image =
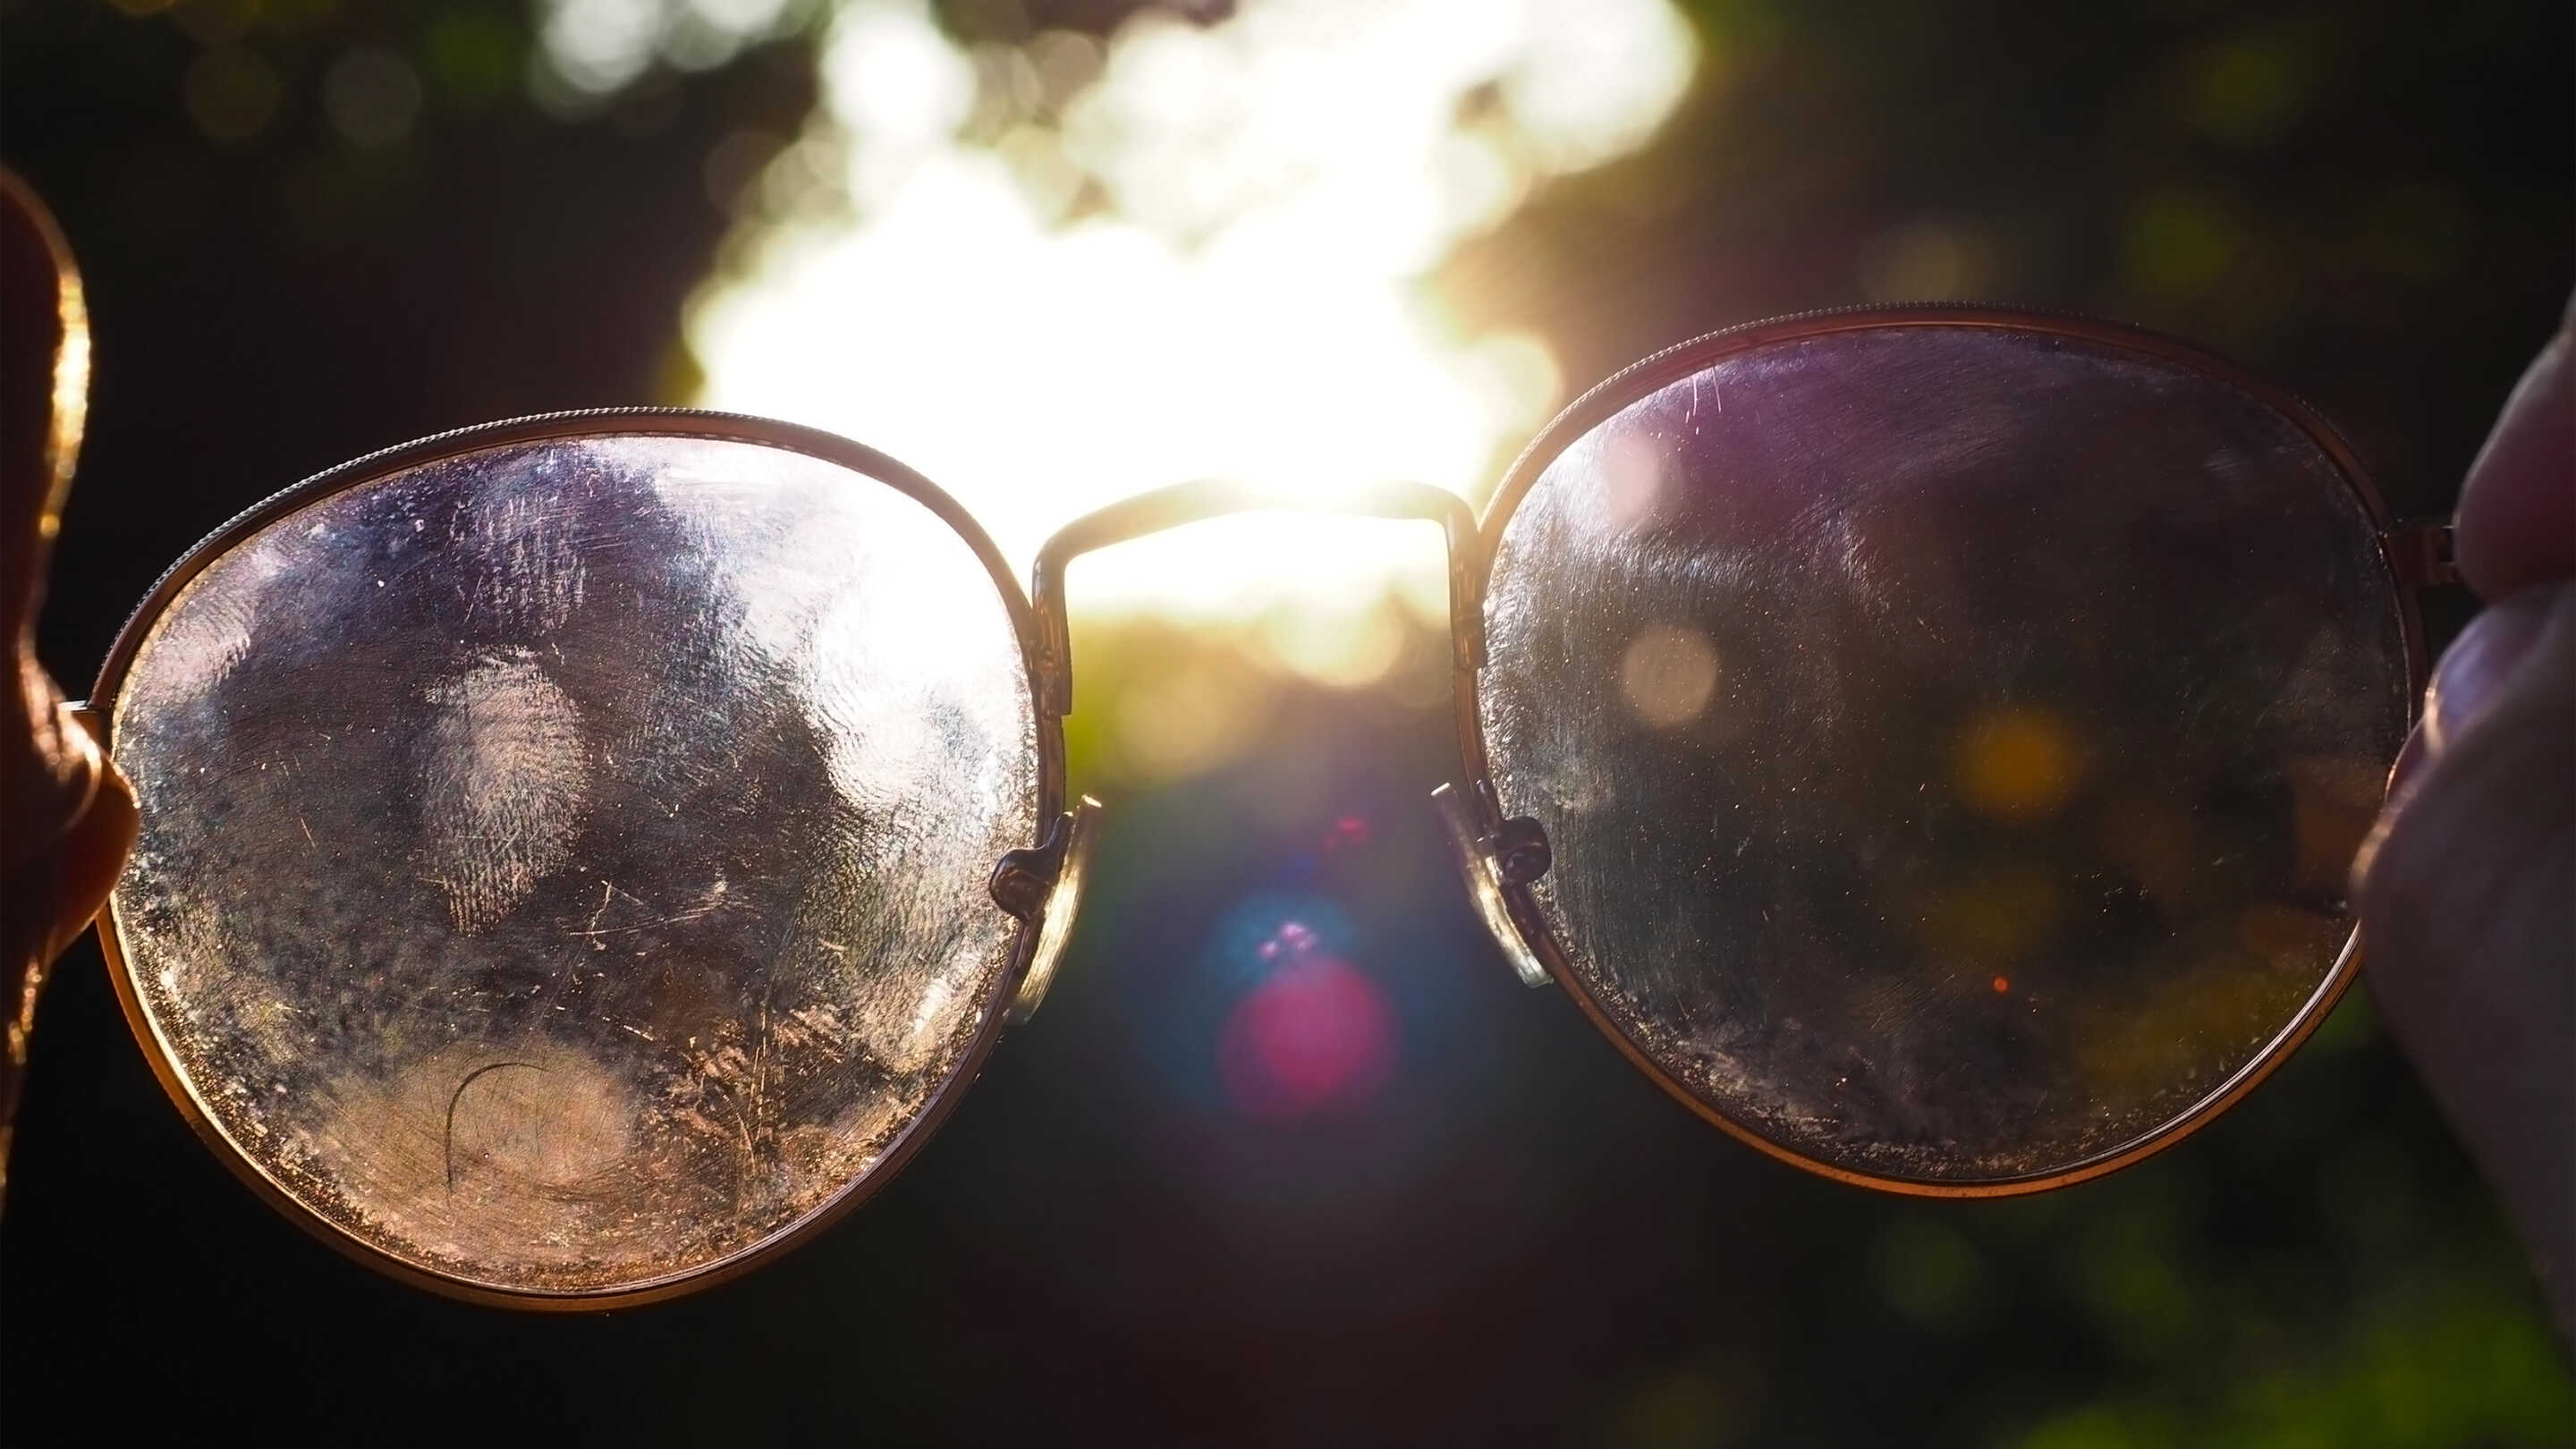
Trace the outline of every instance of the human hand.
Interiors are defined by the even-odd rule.
[[[28,1034],[45,968],[100,909],[134,839],[137,819],[133,793],[104,752],[64,707],[64,695],[35,658],[33,631],[51,541],[79,438],[86,392],[88,340],[79,282],[58,232],[21,181],[0,171],[0,386],[0,545],[6,549],[0,592],[12,657],[7,689],[0,691],[0,885],[0,1011],[5,1011],[5,1058],[0,1058],[0,1182],[24,1069]]]
[[[2533,1257],[2562,1335],[2576,1342],[2576,304],[2524,377],[2467,477],[2454,524],[2462,576],[2489,603],[2437,665],[2421,725],[2400,759],[2389,800],[2355,867],[2354,881],[2370,983],[2391,1029],[2505,1204]]]

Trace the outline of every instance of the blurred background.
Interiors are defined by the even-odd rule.
[[[2496,406],[2567,300],[2576,232],[2571,11],[2548,1],[1902,5],[1884,0],[536,0],[7,0],[0,4],[0,150],[55,206],[86,272],[97,345],[90,436],[58,555],[43,652],[75,694],[157,572],[239,507],[345,457],[456,425],[570,406],[694,402],[811,422],[884,448],[938,478],[1022,566],[1052,526],[1143,487],[1214,473],[1324,491],[1399,476],[1481,495],[1556,405],[1634,357],[1714,327],[1825,304],[1962,297],[2083,310],[2196,338],[2306,396],[2345,427],[2402,515],[2444,512]],[[2309,1047],[2251,1100],[2179,1148],[2093,1186],[2005,1204],[1899,1202],[1805,1178],[1707,1129],[1625,1066],[1557,992],[1522,990],[1474,923],[1425,797],[1454,772],[1437,540],[1394,524],[1216,524],[1091,559],[1073,576],[1083,703],[1069,722],[1074,785],[1111,804],[1098,874],[1056,992],[902,1179],[814,1243],[737,1285],[619,1315],[544,1321],[445,1304],[352,1267],[255,1202],[191,1137],[127,1037],[93,945],[66,961],[44,1003],[0,1246],[0,1430],[20,1444],[115,1436],[706,1442],[833,1434],[887,1442],[2246,1445],[2527,1445],[2576,1443],[2570,1370],[2496,1211],[2356,991]]]

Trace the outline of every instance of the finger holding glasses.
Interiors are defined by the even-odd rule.
[[[0,858],[0,1010],[5,1010],[5,1056],[0,1058],[0,1181],[5,1181],[7,1145],[23,1079],[35,1006],[46,968],[100,910],[136,832],[136,813],[130,788],[35,656],[34,630],[47,564],[81,438],[88,380],[89,331],[78,272],[52,219],[15,174],[0,170],[0,317],[5,317],[5,357],[0,362],[0,528],[5,528],[6,569],[0,581],[11,660],[7,700],[0,708],[0,801],[6,801],[5,847]]]
[[[2465,481],[2456,521],[2460,572],[2488,604],[2444,654],[2382,819],[2354,871],[2374,995],[2453,1126],[2498,1191],[2534,1259],[2562,1335],[2576,1342],[2576,582],[2576,306],[2524,375]]]

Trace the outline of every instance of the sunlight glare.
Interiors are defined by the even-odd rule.
[[[1507,216],[1536,178],[1605,161],[1640,144],[1679,101],[1697,63],[1693,33],[1666,0],[1248,0],[1226,21],[1200,29],[1150,7],[1128,20],[1097,54],[1074,37],[1043,33],[1017,54],[961,50],[914,0],[859,0],[838,14],[826,42],[824,128],[845,157],[850,216],[750,215],[736,241],[748,265],[709,284],[693,304],[686,333],[704,374],[701,404],[803,421],[871,444],[926,472],[974,514],[1023,571],[1048,533],[1081,513],[1167,482],[1220,476],[1323,495],[1385,479],[1419,479],[1474,498],[1555,401],[1562,383],[1544,346],[1522,335],[1471,336],[1433,301],[1425,280],[1457,243]],[[1075,572],[1075,600],[1242,619],[1284,602],[1339,600],[1345,620],[1426,557],[1406,529],[1293,517],[1261,521],[1258,547],[1221,528],[1135,544]]]

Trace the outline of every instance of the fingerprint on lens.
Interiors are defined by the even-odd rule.
[[[421,778],[423,855],[460,931],[472,933],[492,923],[528,894],[540,879],[565,865],[588,805],[589,765],[576,706],[532,659],[490,659],[431,692],[437,713],[427,732],[428,755]]]

